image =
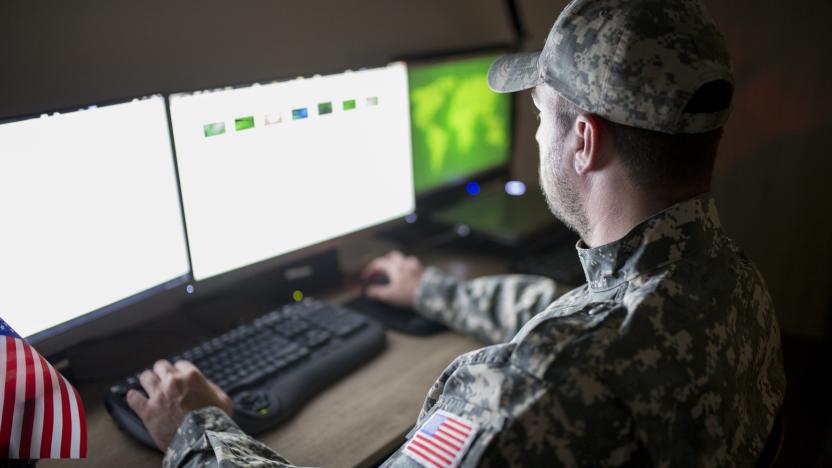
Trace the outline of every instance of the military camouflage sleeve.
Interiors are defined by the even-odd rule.
[[[257,466],[261,467],[288,468],[294,466],[275,451],[244,433],[223,411],[215,407],[207,407],[188,413],[176,433],[165,455],[163,462],[164,468],[239,467]]]
[[[540,324],[530,340],[491,346],[462,355],[449,366],[433,387],[415,428],[408,434],[406,443],[382,466],[388,468],[430,466],[430,460],[466,467],[543,466],[643,466],[647,461],[637,442],[637,430],[628,409],[598,373],[598,362],[603,356],[602,343],[621,323],[617,320],[605,320],[608,316],[600,312],[588,322],[580,319],[591,312],[578,311],[579,318],[567,318],[556,326],[548,323]],[[604,337],[594,337],[585,332],[594,329],[604,329]],[[448,418],[452,421],[448,431],[436,425]],[[459,433],[457,421],[469,429]]]
[[[498,343],[510,340],[514,335],[531,317],[544,310],[550,303],[570,289],[559,284],[548,278],[528,275],[504,275],[483,277],[466,281],[461,281],[444,274],[438,269],[429,267],[425,271],[416,292],[416,310],[423,315],[443,323],[455,330],[491,343]]]

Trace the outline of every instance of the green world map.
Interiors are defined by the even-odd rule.
[[[414,160],[414,181],[417,192],[424,192],[445,184],[502,164],[508,160],[510,143],[510,97],[492,92],[487,85],[487,71],[495,57],[486,57],[474,59],[443,63],[411,69],[409,78],[410,90]]]

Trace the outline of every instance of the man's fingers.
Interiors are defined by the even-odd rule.
[[[385,274],[389,277],[395,274],[395,265],[405,259],[404,253],[395,250],[386,254],[371,261],[364,269],[362,273],[362,278],[366,279],[376,273],[381,273]]]
[[[173,365],[175,369],[181,372],[191,372],[199,370],[192,362],[185,360],[177,360]]]
[[[168,360],[159,360],[154,363],[153,370],[160,379],[161,380],[166,374],[170,374],[175,373],[175,369]]]
[[[159,388],[160,382],[159,378],[153,371],[149,370],[144,370],[139,376],[139,380],[142,386],[149,396],[152,398],[159,392]]]
[[[184,360],[180,360],[175,363],[175,367],[184,375],[201,375],[208,384],[218,395],[227,397],[226,393],[218,386],[214,382],[203,376],[199,370],[193,363]]]
[[[382,272],[383,273],[388,273],[390,266],[390,261],[385,257],[378,257],[369,263],[365,268],[362,273],[362,278],[366,279],[376,273]]]
[[[137,390],[132,389],[127,392],[126,396],[126,400],[128,405],[140,418],[144,418],[145,413],[148,402],[148,399]]]
[[[393,260],[398,260],[404,258],[404,254],[398,250],[394,250],[394,251],[389,252],[386,256],[388,259]]]
[[[180,376],[183,377],[186,382],[190,382],[191,385],[202,380],[207,381],[208,379],[204,377],[200,370],[194,364],[189,361],[182,360],[176,362],[175,366]]]

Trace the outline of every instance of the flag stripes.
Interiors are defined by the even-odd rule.
[[[440,468],[451,468],[457,466],[466,452],[477,431],[477,425],[454,415],[441,410],[433,414],[412,437],[404,447],[405,454],[425,467]]]
[[[17,455],[19,458],[21,453],[27,459],[31,451],[32,436],[34,423],[34,415],[36,403],[36,393],[35,382],[34,361],[32,355],[31,348],[27,347],[22,349],[24,356],[24,369],[33,369],[33,372],[25,372],[24,396],[21,433]]]
[[[0,457],[7,458],[9,457],[8,445],[11,439],[13,418],[15,413],[14,412],[17,377],[17,367],[16,346],[15,341],[6,339],[2,346],[5,352],[4,360],[5,374],[3,380],[4,384],[3,399],[3,411],[0,417]]]
[[[0,324],[0,348],[0,459],[85,458],[86,454],[87,435],[83,404],[76,389],[41,356],[23,340],[15,335],[4,323]]]

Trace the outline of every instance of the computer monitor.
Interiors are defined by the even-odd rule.
[[[112,317],[106,330],[96,326],[99,319],[117,314],[147,300],[166,295],[183,299],[191,275],[164,98],[157,95],[116,104],[18,119],[0,124],[0,240],[0,315],[19,333],[48,355],[97,333],[113,332],[113,327],[126,326],[147,314],[134,313],[130,318]]]
[[[490,66],[499,55],[467,56],[409,63],[409,79],[413,148],[414,184],[417,195],[424,196],[452,186],[456,186],[495,170],[506,170],[511,154],[512,108],[510,95],[494,93],[487,85],[487,74]]]
[[[244,269],[246,274],[280,261],[283,255],[351,233],[404,217],[414,211],[412,164],[406,65],[395,62],[386,67],[219,90],[170,95],[169,104],[194,276],[197,281],[215,278],[214,283]]]

